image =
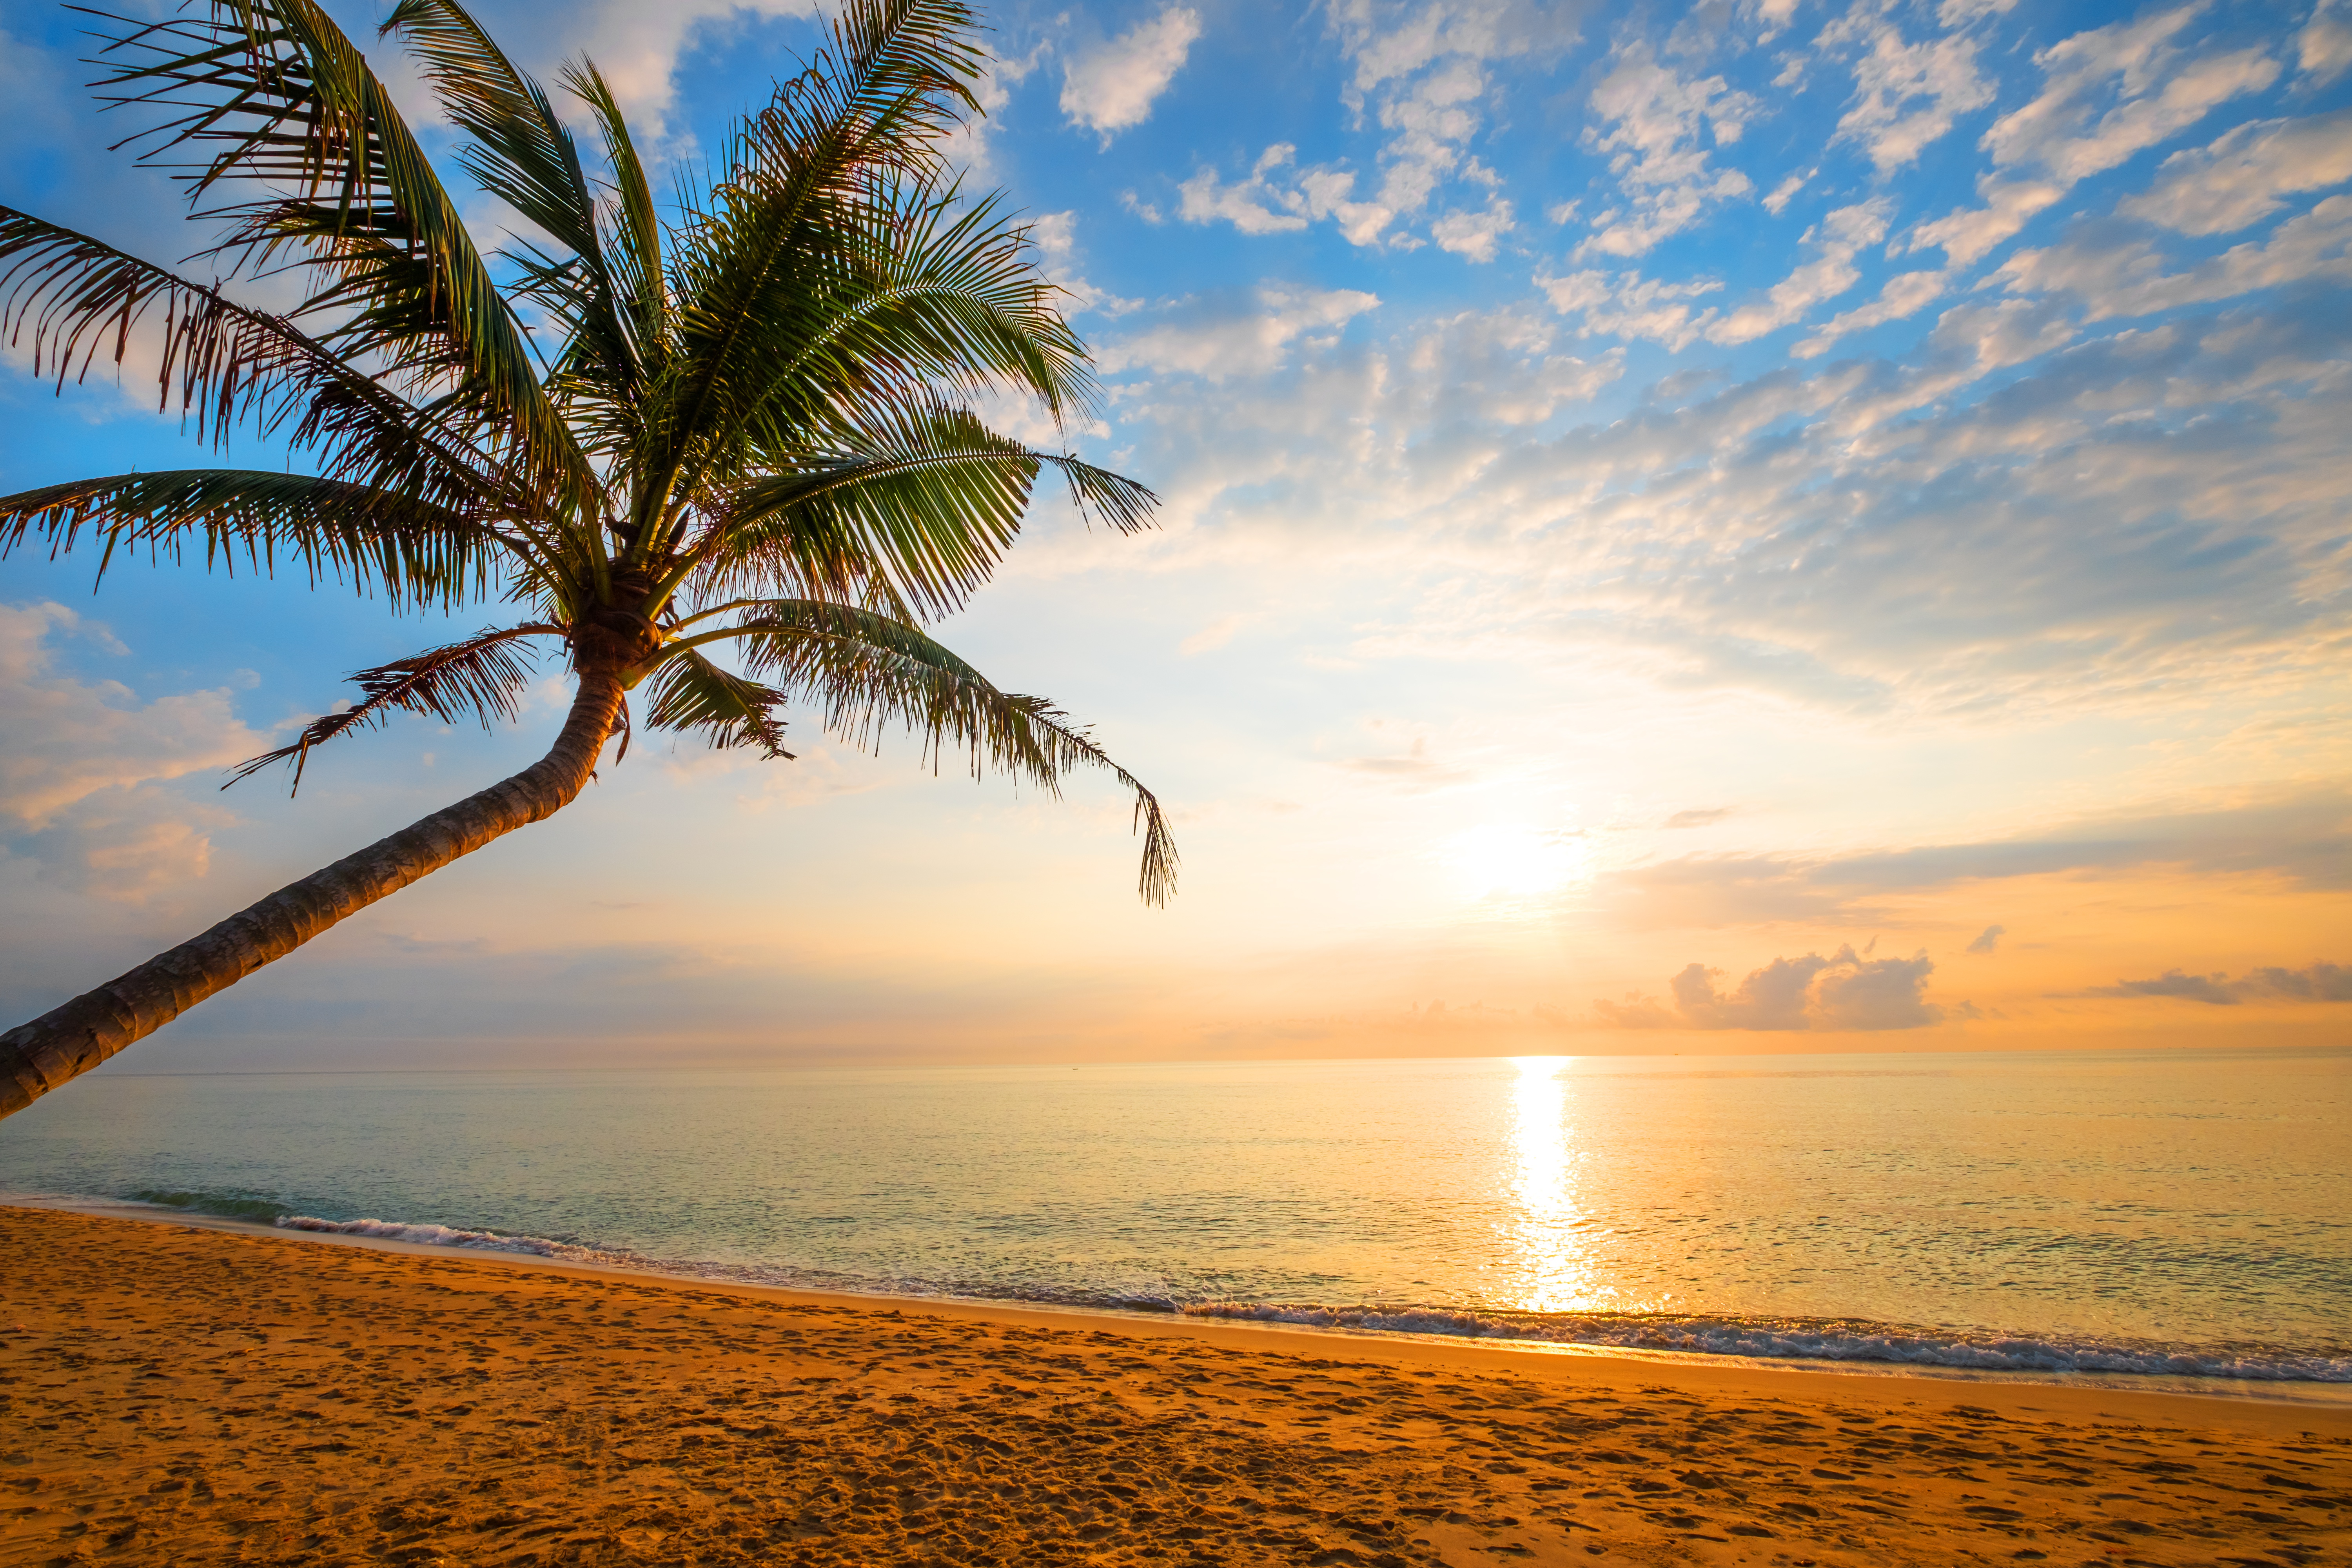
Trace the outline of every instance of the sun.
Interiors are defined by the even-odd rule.
[[[1495,823],[1466,830],[1449,840],[1442,855],[1465,893],[1472,899],[1527,898],[1551,892],[1580,879],[1586,870],[1589,858],[1585,837],[1581,833]]]

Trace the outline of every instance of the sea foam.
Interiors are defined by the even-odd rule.
[[[1332,1328],[1744,1357],[1902,1363],[1992,1372],[2048,1373],[2121,1373],[2244,1380],[2352,1383],[2352,1357],[2284,1352],[2262,1346],[2192,1348],[2022,1337],[1991,1332],[1832,1320],[1775,1319],[1645,1314],[1494,1316],[1421,1307],[1331,1307],[1249,1302],[1202,1302],[1179,1308],[1187,1316]]]
[[[340,1220],[281,1212],[251,1194],[144,1191],[132,1194],[139,1203],[272,1224],[284,1229],[633,1268],[692,1279],[886,1296],[1046,1303],[1081,1310],[1148,1312],[1313,1328],[1747,1358],[1914,1365],[2000,1374],[2117,1373],[2267,1383],[2352,1384],[2352,1354],[2251,1344],[2190,1346],[2011,1333],[1856,1320],[1664,1313],[1550,1313],[1486,1311],[1412,1305],[1336,1306],[1234,1300],[1188,1301],[1142,1291],[1094,1289],[1002,1280],[864,1277],[783,1265],[663,1258],[531,1236],[371,1217]]]
[[[279,1215],[272,1223],[279,1228],[478,1250],[531,1255],[567,1261],[611,1264],[632,1261],[627,1256],[539,1237],[457,1228],[437,1224],[410,1224],[369,1218],[338,1221],[300,1215]]]

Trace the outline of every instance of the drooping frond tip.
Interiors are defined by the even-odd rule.
[[[363,700],[349,709],[322,716],[307,725],[294,743],[236,764],[224,789],[274,763],[290,760],[294,765],[290,792],[298,791],[310,750],[357,726],[379,727],[394,709],[450,721],[471,717],[489,731],[497,721],[511,721],[519,716],[521,698],[534,671],[530,652],[519,639],[562,633],[559,627],[536,624],[481,633],[465,641],[355,673],[350,678],[366,694]]]
[[[1139,891],[1148,904],[1163,906],[1175,889],[1179,862],[1166,813],[1152,792],[1108,755],[1086,729],[1045,698],[1001,691],[968,663],[915,626],[873,611],[826,601],[778,599],[746,603],[735,624],[680,640],[665,658],[665,673],[703,644],[734,642],[751,677],[723,692],[707,688],[705,675],[673,678],[692,682],[700,701],[779,700],[795,695],[818,708],[826,731],[860,749],[876,752],[889,731],[911,732],[935,767],[950,752],[962,752],[975,778],[997,770],[1058,795],[1063,776],[1081,767],[1107,770],[1135,796],[1134,826],[1144,837]],[[711,722],[706,716],[669,727]],[[688,720],[682,698],[676,710]]]
[[[1139,879],[1139,894],[1147,905],[1163,909],[1176,890],[1180,860],[1163,809],[1156,795],[1124,770],[1106,762],[1122,784],[1135,793],[1133,829],[1141,831],[1144,838]]]
[[[794,754],[783,747],[783,722],[773,714],[789,694],[720,668],[694,648],[686,648],[663,663],[648,683],[646,722],[656,728],[698,732],[713,748],[724,750],[756,743],[771,760],[794,760]]]

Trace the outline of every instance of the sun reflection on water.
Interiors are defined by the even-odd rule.
[[[1517,1208],[1502,1226],[1513,1251],[1516,1305],[1528,1311],[1586,1310],[1601,1304],[1600,1298],[1615,1294],[1601,1286],[1589,1217],[1579,1199],[1577,1175],[1580,1154],[1570,1148],[1567,1115],[1570,1087],[1561,1075],[1570,1057],[1516,1058],[1520,1073],[1513,1090],[1511,1150],[1514,1159],[1511,1191]]]

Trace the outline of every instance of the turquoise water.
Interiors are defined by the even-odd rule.
[[[266,1222],[649,1265],[693,1274],[908,1293],[941,1293],[1745,1353],[2352,1382],[2352,1050],[2230,1053],[1538,1058],[754,1073],[512,1073],[164,1077],[101,1072],[0,1123],[0,1191],[169,1204]]]

